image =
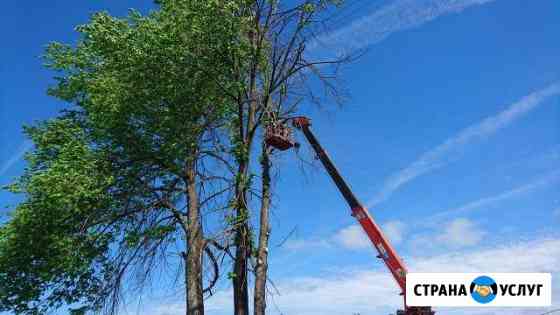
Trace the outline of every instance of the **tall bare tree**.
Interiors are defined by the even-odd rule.
[[[337,83],[337,74],[338,66],[350,60],[350,56],[336,55],[329,59],[310,58],[305,47],[317,45],[315,35],[319,28],[323,27],[323,21],[339,3],[339,1],[305,0],[286,9],[280,1],[258,0],[246,1],[239,12],[249,20],[246,35],[251,53],[243,70],[247,71],[244,89],[238,97],[238,124],[234,130],[238,170],[236,181],[235,206],[237,218],[235,232],[235,252],[233,282],[235,315],[245,315],[249,314],[248,286],[249,282],[248,271],[250,267],[249,259],[252,255],[256,256],[256,263],[253,269],[255,275],[254,302],[254,313],[260,315],[265,314],[266,304],[266,288],[268,264],[268,246],[270,230],[269,215],[271,204],[271,184],[270,180],[271,160],[271,150],[263,145],[261,156],[261,180],[259,229],[251,229],[249,224],[251,203],[248,197],[254,175],[250,163],[255,152],[253,146],[258,129],[286,118],[296,112],[300,103],[305,100],[319,105],[323,99],[310,87],[312,83],[318,82],[324,95],[337,102],[341,101]],[[258,245],[252,240],[256,230],[258,230]]]

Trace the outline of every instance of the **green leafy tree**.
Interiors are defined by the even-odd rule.
[[[329,70],[345,60],[310,60],[304,55],[323,11],[327,12],[334,1],[307,0],[285,9],[277,0],[158,0],[159,9],[146,16],[132,10],[127,18],[116,18],[104,13],[95,14],[89,23],[76,27],[82,38],[75,47],[53,42],[46,51],[47,66],[58,72],[57,83],[48,93],[73,105],[56,118],[25,129],[36,146],[27,157],[29,165],[25,172],[9,189],[24,196],[24,200],[15,210],[9,223],[0,228],[0,309],[23,314],[40,314],[67,305],[75,315],[89,310],[115,312],[126,284],[134,280],[140,286],[152,280],[152,274],[165,266],[182,266],[185,278],[187,314],[204,314],[203,293],[210,293],[220,274],[219,255],[233,258],[233,266],[228,275],[233,281],[234,314],[245,315],[249,312],[248,290],[250,271],[254,271],[254,313],[265,315],[272,186],[273,152],[264,143],[259,130],[293,114],[303,100],[321,102],[307,85],[315,78],[322,84],[327,95],[337,96],[332,80],[336,78]],[[218,233],[203,232],[202,215],[224,211],[225,219]],[[212,273],[205,286],[203,282],[203,261],[208,261]],[[256,154],[260,154],[260,189],[253,164]],[[257,202],[251,199],[256,188],[261,192]],[[260,220],[256,229],[250,224],[257,216]],[[254,143],[260,141],[262,152],[256,152]],[[259,212],[250,211],[255,204],[259,206]]]
[[[18,313],[39,313],[42,309],[65,303],[82,302],[98,306],[97,298],[104,289],[104,272],[110,271],[112,267],[106,254],[113,235],[94,228],[86,234],[84,222],[93,216],[97,218],[109,215],[110,209],[117,205],[110,198],[107,190],[114,180],[110,173],[109,164],[87,146],[87,137],[83,130],[69,119],[59,119],[26,130],[37,146],[35,151],[27,157],[29,166],[19,182],[10,186],[11,191],[26,193],[26,201],[20,204],[10,223],[0,229],[0,270],[1,306],[3,310],[12,310]]]
[[[56,118],[25,129],[36,146],[27,157],[28,166],[24,174],[9,189],[24,196],[24,200],[15,210],[10,221],[0,228],[0,310],[10,310],[20,314],[40,314],[64,306],[75,306],[74,313],[87,310],[116,312],[125,282],[136,274],[136,283],[143,284],[151,279],[151,272],[159,268],[157,262],[168,257],[179,257],[185,276],[187,314],[204,314],[203,294],[210,291],[218,276],[217,260],[210,246],[222,248],[216,240],[207,239],[202,229],[201,214],[229,188],[221,175],[227,167],[223,132],[227,128],[237,105],[235,98],[243,81],[244,55],[248,50],[243,32],[244,21],[236,1],[160,0],[159,9],[146,16],[132,10],[127,18],[116,18],[104,13],[93,14],[90,23],[76,27],[81,36],[75,47],[58,43],[49,44],[46,55],[47,66],[59,73],[56,85],[49,90],[49,94],[72,104],[71,108]],[[213,276],[207,288],[203,288],[203,252],[213,264]]]

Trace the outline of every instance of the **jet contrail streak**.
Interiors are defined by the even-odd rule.
[[[308,50],[313,54],[319,51],[334,51],[339,54],[349,54],[355,51],[380,42],[395,32],[414,28],[424,24],[444,15],[461,12],[466,9],[473,6],[486,4],[496,0],[397,0],[384,6],[368,15],[358,19],[350,23],[346,26],[338,29],[319,37],[308,46]]]
[[[1,165],[0,170],[0,176],[4,175],[4,173],[10,169],[14,164],[20,160],[23,156],[32,146],[33,145],[31,141],[27,140],[22,143],[10,158]]]
[[[368,204],[371,208],[385,200],[403,185],[424,174],[439,168],[449,163],[452,154],[456,153],[461,149],[475,140],[485,138],[490,136],[499,130],[504,128],[536,108],[547,99],[553,96],[560,94],[560,82],[556,82],[547,87],[532,93],[524,97],[517,102],[511,105],[505,110],[495,115],[485,119],[464,129],[434,148],[423,154],[408,166],[392,175],[385,181],[380,191],[372,198]]]
[[[437,223],[442,219],[451,215],[454,216],[461,215],[487,207],[498,203],[530,192],[538,188],[552,184],[559,180],[560,180],[560,169],[556,169],[548,174],[537,179],[537,180],[501,193],[496,195],[481,198],[477,200],[468,203],[459,207],[440,212],[426,219],[426,222],[431,223]]]

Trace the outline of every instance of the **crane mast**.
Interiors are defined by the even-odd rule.
[[[406,287],[406,279],[407,269],[403,262],[366,208],[358,200],[326,152],[322,147],[310,128],[311,124],[309,119],[305,117],[297,117],[293,118],[293,126],[301,130],[313,149],[326,170],[350,207],[351,214],[359,223],[376,249],[378,253],[377,257],[383,261],[396,281],[401,291],[401,295],[405,297]],[[404,305],[404,310],[397,311],[397,315],[433,315],[434,313],[430,307],[407,307],[405,298]]]

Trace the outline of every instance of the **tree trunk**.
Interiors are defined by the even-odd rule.
[[[187,308],[186,315],[203,315],[204,311],[202,269],[202,255],[204,243],[202,226],[200,217],[200,213],[198,195],[196,187],[196,180],[195,163],[193,162],[187,166],[186,176],[187,180],[187,191],[188,213],[183,223],[187,228],[187,246],[186,255],[184,255],[185,263],[186,299]]]
[[[259,240],[257,252],[257,261],[255,269],[254,307],[254,315],[265,315],[266,307],[266,285],[268,266],[268,245],[270,232],[269,219],[269,211],[271,198],[270,185],[270,170],[271,166],[269,149],[263,140],[263,151],[261,159],[262,175],[262,196],[260,214],[260,221]]]
[[[250,231],[248,223],[249,217],[249,212],[247,198],[249,169],[250,157],[254,135],[256,120],[255,116],[257,109],[257,75],[260,58],[260,47],[258,43],[256,31],[260,22],[258,15],[254,17],[255,26],[255,30],[249,31],[247,35],[250,43],[255,51],[251,61],[251,66],[249,72],[248,91],[249,89],[249,105],[245,114],[245,107],[243,102],[239,106],[239,135],[242,142],[242,148],[243,152],[241,157],[238,161],[239,164],[237,178],[236,196],[238,225],[235,236],[236,254],[234,266],[234,271],[235,275],[233,280],[234,292],[234,315],[249,315],[248,279],[248,261],[252,250],[251,246]],[[244,117],[246,117],[246,125],[244,126]]]
[[[233,288],[234,290],[234,315],[249,315],[248,302],[248,288],[247,284],[248,280],[247,273],[247,264],[249,252],[249,228],[246,218],[248,215],[248,210],[246,204],[246,189],[244,183],[239,183],[237,190],[237,212],[236,214],[238,219],[235,238],[236,252],[234,266]],[[239,173],[242,176],[246,176],[247,172],[246,168],[248,163],[244,161],[240,164]]]

